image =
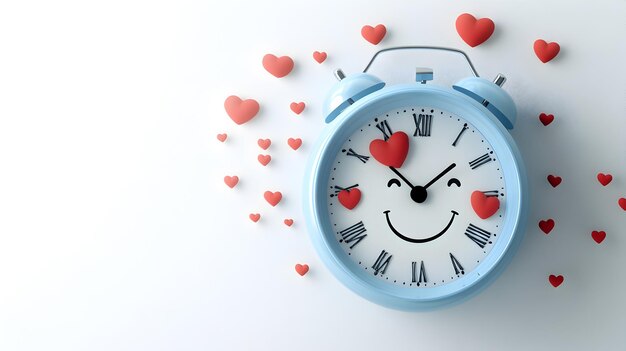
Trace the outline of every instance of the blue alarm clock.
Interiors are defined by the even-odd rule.
[[[325,120],[328,126],[310,155],[304,183],[304,207],[307,226],[313,245],[324,263],[337,279],[360,296],[384,306],[404,310],[429,310],[457,303],[474,295],[494,280],[511,260],[522,239],[528,211],[528,191],[525,168],[519,151],[507,129],[512,129],[516,119],[516,107],[510,96],[501,88],[506,78],[499,74],[494,82],[480,78],[466,54],[460,50],[438,47],[412,46],[388,48],[377,52],[362,73],[346,76],[339,69],[335,73],[340,82],[330,91],[325,104]],[[433,78],[433,70],[426,68],[417,68],[416,83],[390,86],[366,72],[379,54],[389,50],[431,49],[455,52],[464,55],[473,74],[448,88],[426,83]]]

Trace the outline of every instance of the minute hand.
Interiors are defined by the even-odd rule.
[[[455,165],[457,164],[453,163],[450,165],[444,170],[440,173],[422,188],[426,189],[438,180],[455,167],[457,166]]]

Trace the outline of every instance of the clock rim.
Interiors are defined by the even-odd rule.
[[[404,310],[429,310],[458,303],[476,294],[494,281],[510,262],[523,238],[528,212],[528,188],[523,160],[515,142],[502,124],[481,104],[454,90],[430,85],[409,84],[386,87],[359,100],[344,110],[330,125],[319,139],[310,156],[305,173],[303,202],[309,236],[319,256],[336,278],[349,288],[366,299],[384,306]],[[326,201],[328,178],[332,163],[344,142],[361,126],[374,117],[395,108],[419,104],[441,109],[461,116],[479,130],[489,142],[501,163],[507,194],[507,203],[505,221],[499,237],[491,251],[475,269],[452,282],[436,287],[423,288],[395,287],[367,274],[352,261],[348,259],[336,238],[336,234],[331,225]]]

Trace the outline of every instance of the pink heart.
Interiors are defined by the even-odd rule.
[[[534,50],[536,55],[543,63],[547,63],[555,57],[556,57],[560,50],[559,44],[555,42],[547,43],[545,40],[539,39],[534,42]]]
[[[266,54],[263,58],[262,63],[264,68],[271,74],[278,78],[281,78],[287,75],[293,70],[294,64],[293,60],[289,56],[285,56],[277,57],[272,54]]]
[[[271,140],[269,139],[258,139],[257,143],[262,149],[266,150],[270,147],[271,143]]]
[[[284,224],[288,226],[289,227],[291,227],[292,226],[294,221],[292,220],[294,219],[284,219]]]
[[[300,275],[303,276],[309,271],[309,266],[306,264],[296,264],[295,267],[296,272]]]
[[[301,147],[302,143],[302,140],[299,138],[293,139],[295,138],[289,138],[288,141],[288,145],[294,150],[296,150]]]
[[[224,179],[225,184],[231,188],[233,188],[238,184],[239,178],[236,176],[225,176]]]
[[[266,166],[271,160],[271,156],[269,155],[267,155],[259,154],[257,158],[260,163],[264,166]]]
[[[257,222],[258,222],[261,216],[259,215],[261,214],[255,213],[251,213],[249,216],[249,217],[252,221],[256,223]]]
[[[305,107],[305,103],[304,102],[300,102],[296,103],[297,102],[293,102],[290,104],[290,108],[294,113],[299,114],[303,111]]]
[[[277,191],[278,192],[265,191],[264,196],[265,200],[272,206],[276,206],[281,200],[282,196],[281,192]]]
[[[375,27],[371,27],[373,26],[367,25],[363,26],[361,30],[361,34],[363,38],[372,44],[376,45],[380,43],[386,34],[386,28],[383,24],[379,24]]]
[[[239,125],[243,124],[249,121],[256,116],[258,112],[260,107],[257,101],[253,99],[249,99],[243,100],[237,96],[233,95],[227,98],[224,103],[224,107],[227,113],[234,122]]]
[[[313,56],[314,60],[318,62],[320,64],[324,62],[327,58],[327,53],[325,52],[321,52],[315,51],[313,54]]]
[[[227,134],[225,133],[221,133],[223,134],[217,134],[217,138],[220,142],[224,142],[227,138]]]

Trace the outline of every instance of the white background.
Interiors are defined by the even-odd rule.
[[[626,197],[625,74],[626,1],[378,1],[374,2],[296,1],[251,2],[170,1],[112,1],[101,2],[69,1],[5,1],[0,7],[0,350],[280,350],[371,349],[556,350],[623,349],[626,342],[626,304],[624,300],[626,213],[617,206],[617,198]],[[518,254],[503,275],[481,295],[461,305],[433,313],[408,313],[385,309],[357,297],[337,282],[316,256],[305,231],[300,207],[302,168],[311,146],[323,128],[320,103],[334,80],[330,72],[340,66],[347,73],[360,71],[378,48],[409,44],[454,46],[466,50],[482,75],[489,78],[503,72],[509,79],[505,87],[518,104],[519,120],[513,134],[526,160],[532,196],[528,230]],[[454,21],[463,11],[495,20],[496,32],[484,45],[470,49],[455,32]],[[247,125],[236,126],[223,111],[223,100],[231,94],[258,99],[262,106],[259,115]],[[287,78],[276,79],[262,69],[261,58],[267,53],[292,56],[297,67]],[[559,42],[563,50],[554,61],[542,65],[531,48],[536,38]],[[376,47],[361,39],[360,27],[380,23],[387,25],[388,36]],[[382,67],[378,72],[383,79],[412,78],[414,63]],[[256,138],[270,137],[272,161],[266,168],[258,165]],[[285,199],[274,209],[262,200],[262,192],[269,189],[282,191]],[[547,236],[537,229],[538,220],[554,217],[557,227]],[[614,181],[604,188],[594,179],[598,172],[613,173]],[[237,174],[242,180],[232,191],[223,184],[222,176]],[[537,119],[539,112],[555,113],[556,121],[544,128]],[[291,101],[306,101],[307,107],[299,117],[288,110]],[[556,290],[547,281],[548,274],[563,274],[566,281]],[[607,238],[600,246],[590,239],[591,230],[606,230]],[[305,144],[296,152],[285,145],[288,137],[301,137]],[[563,176],[563,183],[554,190],[544,179],[550,173]],[[328,52],[329,59],[320,66],[310,57],[315,50]],[[302,278],[294,272],[295,263],[308,263],[312,270]],[[247,218],[250,212],[261,212],[262,220],[255,224]],[[217,142],[216,133],[228,132],[227,143]],[[291,229],[282,224],[284,217],[296,220]]]

